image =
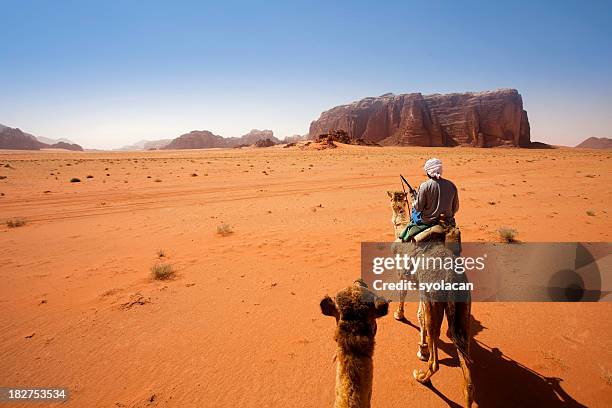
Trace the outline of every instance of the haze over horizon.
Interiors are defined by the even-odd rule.
[[[139,141],[173,138],[192,130],[207,130],[225,137],[240,136],[252,129],[272,129],[276,137],[307,133],[310,122],[333,106],[387,93],[445,93],[514,88],[520,92],[530,120],[532,140],[572,146],[589,137],[612,137],[612,79],[608,73],[612,62],[612,29],[609,25],[612,7],[608,2],[530,2],[457,4],[449,0],[426,5],[421,2],[307,2],[296,4],[280,2],[253,3],[228,1],[221,4],[183,3],[179,6],[153,2],[134,3],[106,2],[91,6],[80,2],[24,2],[3,4],[0,79],[4,97],[0,99],[0,123],[43,137],[71,139],[87,148],[113,149]]]

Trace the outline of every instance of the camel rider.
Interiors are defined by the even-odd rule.
[[[411,216],[411,220],[399,237],[404,241],[433,226],[438,224],[440,215],[444,213],[446,224],[455,225],[454,215],[458,211],[459,205],[458,192],[456,186],[449,180],[442,178],[442,161],[436,158],[428,159],[424,166],[424,170],[428,177],[427,181],[423,182],[417,190],[416,199],[412,204],[413,209]]]

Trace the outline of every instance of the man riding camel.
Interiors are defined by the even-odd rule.
[[[442,215],[444,218],[444,222],[448,225],[455,225],[454,216],[459,208],[459,201],[457,187],[449,180],[442,178],[442,161],[436,158],[431,158],[424,164],[424,170],[429,179],[421,184],[416,193],[416,198],[412,204],[412,209],[411,220],[399,237],[403,241],[407,241],[419,233],[439,223]]]

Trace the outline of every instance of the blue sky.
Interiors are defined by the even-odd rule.
[[[437,93],[484,90],[508,87],[519,89],[532,124],[532,139],[559,144],[574,144],[589,136],[612,137],[612,6],[610,2],[516,1],[394,1],[224,2],[0,1],[2,20],[0,27],[0,123],[46,137],[68,137],[89,148],[114,148],[143,139],[172,138],[194,129],[207,129],[224,136],[239,136],[254,128],[272,128],[278,137],[306,133],[311,120],[330,107],[369,96],[410,92]]]

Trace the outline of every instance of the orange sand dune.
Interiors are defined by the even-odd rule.
[[[610,151],[562,150],[384,148],[346,146],[325,151],[273,148],[265,149],[104,153],[0,152],[0,221],[22,216],[27,225],[13,229],[0,224],[0,309],[0,386],[66,386],[71,392],[67,407],[331,407],[334,394],[334,320],[320,314],[318,302],[325,293],[333,294],[359,276],[360,241],[392,240],[391,215],[385,190],[400,188],[398,175],[401,171],[415,185],[422,181],[421,163],[434,154],[445,162],[445,174],[460,187],[461,208],[457,218],[465,241],[494,241],[500,226],[514,227],[523,241],[612,241],[612,222],[608,213],[612,187]],[[571,406],[612,407],[612,304],[475,303],[473,307],[475,341],[472,346],[477,404],[482,407]],[[454,407],[462,403],[460,370],[448,339],[443,336],[442,366],[428,389],[412,380],[412,369],[423,364],[416,359],[417,329],[387,317],[379,321],[372,406],[377,407]],[[159,249],[178,272],[176,280],[152,281],[148,268],[159,262]],[[224,223],[234,232],[224,237],[215,232]],[[407,316],[416,322],[416,304],[408,304]]]

